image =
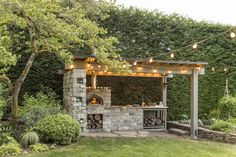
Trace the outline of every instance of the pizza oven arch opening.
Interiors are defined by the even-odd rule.
[[[87,100],[87,104],[90,105],[96,105],[94,106],[99,105],[103,105],[103,101],[102,97],[101,97],[97,95],[94,95],[90,96]]]

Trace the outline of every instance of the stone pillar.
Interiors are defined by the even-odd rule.
[[[83,123],[84,122],[81,126],[84,129],[86,129],[87,123],[86,124],[87,119],[86,106],[86,70],[84,69],[73,69],[64,74],[63,90],[64,92],[64,104],[72,116],[79,121],[83,119]]]

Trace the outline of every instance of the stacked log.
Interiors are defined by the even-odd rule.
[[[160,118],[144,118],[144,124],[143,122],[144,127],[154,127],[163,126],[164,122],[164,120]]]
[[[103,121],[102,118],[102,114],[88,114],[87,121],[87,128],[90,129],[102,129],[103,123],[102,125]]]

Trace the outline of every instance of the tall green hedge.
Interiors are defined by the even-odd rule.
[[[110,17],[104,21],[100,21],[100,25],[108,29],[108,35],[112,35],[118,38],[119,42],[117,45],[121,53],[124,58],[146,58],[155,56],[155,59],[170,59],[168,52],[169,49],[177,49],[198,41],[226,31],[229,27],[229,26],[204,22],[197,22],[191,19],[175,15],[165,15],[159,12],[153,12],[131,8],[112,7],[108,13]],[[236,69],[231,68],[226,75],[223,71],[223,67],[236,67],[236,40],[229,39],[229,33],[225,33],[224,35],[207,40],[199,45],[199,49],[195,50],[188,48],[183,49],[177,52],[176,60],[204,61],[209,63],[206,70],[206,75],[200,77],[199,86],[199,94],[200,116],[207,115],[211,109],[214,109],[219,100],[224,95],[225,81],[227,76],[229,79],[230,94],[236,93]],[[58,94],[62,95],[62,76],[57,74],[57,69],[64,67],[57,57],[51,55],[46,58],[38,57],[23,86],[22,94],[27,92],[32,94],[47,87],[49,87],[57,91]],[[178,119],[183,114],[190,114],[190,78],[187,76],[176,76],[168,82],[168,91],[169,119]],[[23,58],[12,71],[12,77],[14,77],[22,67],[21,65],[26,61]],[[216,72],[211,72],[211,67],[216,67]],[[151,86],[152,84],[147,83],[146,86]]]

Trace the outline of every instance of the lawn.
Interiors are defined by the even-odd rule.
[[[17,156],[20,157],[81,157],[236,157],[236,145],[223,144],[214,142],[196,141],[184,139],[169,139],[157,137],[149,138],[91,138],[83,137],[78,144],[74,144],[70,146],[67,146],[56,149],[55,150],[43,153],[37,153],[25,155]]]

